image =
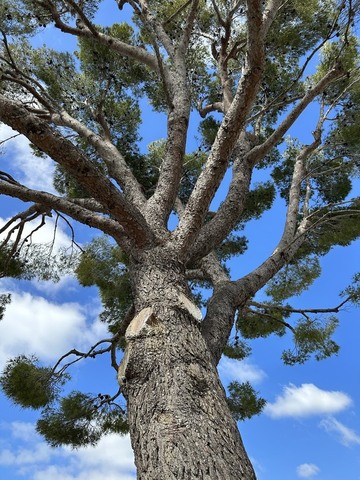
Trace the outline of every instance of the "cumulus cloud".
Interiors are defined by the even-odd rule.
[[[257,366],[251,363],[246,360],[240,361],[227,358],[223,356],[220,361],[218,367],[219,373],[221,377],[226,379],[226,381],[232,380],[236,380],[240,382],[244,382],[248,381],[252,383],[257,383],[263,380],[266,375],[264,371]]]
[[[33,155],[29,145],[29,141],[22,135],[15,136],[18,133],[6,125],[0,124],[0,142],[12,138],[3,144],[2,150],[7,157],[7,152],[11,152],[11,171],[8,172],[13,174],[20,183],[24,183],[27,187],[44,191],[55,192],[52,182],[54,167],[54,163],[48,158],[40,158]]]
[[[292,417],[304,417],[314,415],[335,413],[347,408],[352,402],[351,398],[343,392],[337,391],[330,391],[322,390],[312,384],[303,384],[299,387],[292,384],[284,388],[283,394],[277,397],[275,403],[268,403],[264,410],[266,414],[273,418]]]
[[[330,416],[329,418],[323,419],[320,423],[320,427],[322,428],[327,432],[334,432],[338,436],[339,440],[343,445],[348,447],[354,444],[360,444],[360,436],[356,432],[334,418]]]
[[[63,447],[55,449],[48,446],[36,433],[33,425],[28,423],[15,422],[1,427],[11,434],[7,438],[7,444],[16,441],[10,448],[0,450],[0,465],[12,468],[19,474],[25,474],[29,480],[83,480],[119,480],[134,480],[135,474],[134,459],[129,436],[122,436],[114,434],[103,437],[95,447],[87,447],[74,450]],[[19,438],[18,432],[26,432],[25,437]]]
[[[80,349],[89,347],[97,341],[107,335],[105,325],[97,320],[87,325],[85,309],[77,303],[53,303],[40,296],[33,296],[28,293],[16,293],[12,294],[12,302],[8,305],[3,319],[0,323],[0,370],[8,358],[20,353],[27,354],[36,353],[42,360],[51,361],[58,359],[65,352],[75,347]]]
[[[318,474],[320,471],[319,467],[314,464],[311,464],[305,463],[298,466],[296,472],[297,470],[297,475],[302,478],[310,478]]]

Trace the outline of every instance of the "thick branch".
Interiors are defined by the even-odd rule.
[[[188,48],[192,32],[195,19],[198,12],[199,6],[199,0],[191,0],[191,6],[190,11],[186,20],[185,27],[176,52],[177,56],[179,54],[184,57]]]
[[[117,189],[83,153],[68,140],[54,130],[43,120],[28,112],[24,106],[18,102],[9,99],[0,94],[0,120],[26,136],[30,141],[61,165],[98,201],[103,204],[104,208],[116,219],[120,222],[128,236],[133,239],[135,245],[143,246],[153,240],[153,236],[139,211],[125,199],[124,195]]]
[[[85,28],[77,28],[69,26],[62,21],[61,17],[54,4],[48,0],[43,1],[44,7],[48,9],[55,23],[55,26],[61,30],[62,32],[70,34],[74,36],[90,38],[99,43],[105,45],[110,49],[119,53],[120,54],[133,59],[147,66],[152,70],[159,72],[158,63],[156,57],[152,55],[142,48],[130,45],[106,34],[99,32],[93,24],[91,30],[84,25]]]
[[[235,151],[235,158],[232,169],[232,178],[227,196],[218,209],[214,217],[208,222],[202,228],[198,238],[194,245],[190,255],[189,262],[195,262],[218,246],[229,234],[239,222],[245,206],[249,191],[253,167],[246,159],[246,154],[251,148],[251,143],[243,131]]]
[[[233,172],[233,176],[227,196],[216,214],[210,222],[203,227],[199,238],[194,247],[191,257],[193,262],[201,255],[205,255],[214,248],[216,244],[228,235],[240,220],[246,198],[246,195],[251,177],[251,172],[254,164],[264,158],[294,123],[305,109],[314,99],[318,95],[331,83],[343,75],[339,69],[334,68],[310,90],[305,95],[284,120],[271,136],[261,145],[253,147],[243,158],[239,157],[234,163]],[[307,157],[318,145],[318,142],[312,146],[307,147],[304,153]]]
[[[34,202],[40,205],[44,208],[57,210],[82,223],[98,229],[114,237],[125,250],[129,252],[129,239],[124,230],[118,222],[102,215],[97,214],[92,211],[64,198],[53,195],[49,193],[33,190],[19,184],[10,183],[0,179],[0,194],[8,195],[26,202]]]
[[[245,72],[240,82],[234,99],[219,129],[206,164],[197,182],[186,206],[186,214],[174,233],[174,243],[181,254],[185,255],[195,240],[212,199],[227,169],[229,158],[237,141],[240,132],[243,128],[257,92],[264,66],[264,39],[262,31],[262,14],[260,1],[249,2],[248,14],[248,31],[247,54]]]
[[[155,192],[148,202],[146,217],[148,221],[154,228],[162,230],[166,228],[168,218],[172,210],[178,194],[178,190],[181,179],[183,162],[184,158],[190,114],[190,99],[187,86],[185,55],[182,55],[178,52],[174,61],[175,65],[173,72],[171,108],[168,115],[167,130],[167,138],[165,154],[161,164],[159,177]]]
[[[215,289],[213,298],[209,305],[208,311],[202,326],[203,334],[216,362],[218,362],[224,348],[233,325],[235,310],[243,307],[245,302],[250,298],[271,279],[296,252],[303,240],[302,234],[297,237],[296,223],[299,207],[301,182],[305,174],[304,161],[313,152],[320,142],[320,129],[322,119],[320,119],[315,135],[315,139],[312,144],[304,147],[300,153],[295,163],[293,176],[289,196],[289,202],[283,235],[275,251],[265,262],[252,272],[236,282],[229,282],[223,285],[219,294]],[[219,315],[220,309],[229,312],[226,316]]]

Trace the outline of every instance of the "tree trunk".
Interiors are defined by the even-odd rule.
[[[224,390],[220,382],[217,371],[200,331],[200,312],[192,302],[185,281],[182,266],[167,255],[160,257],[157,253],[145,256],[134,268],[136,307],[137,314],[126,331],[127,346],[119,371],[119,380],[128,404],[128,416],[131,438],[139,480],[205,479],[212,480],[254,480],[255,475],[242,443],[236,424],[228,409]]]

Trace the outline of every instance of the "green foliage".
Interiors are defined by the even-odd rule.
[[[263,183],[257,183],[254,189],[249,192],[246,202],[244,211],[242,215],[242,222],[252,219],[259,219],[264,212],[265,211],[270,209],[274,201],[276,193],[274,186],[271,182],[265,182]]]
[[[270,303],[266,308],[259,310],[251,310],[249,309],[239,312],[236,322],[236,326],[244,339],[252,339],[262,337],[267,337],[270,335],[275,334],[282,337],[286,331],[286,327],[283,322],[284,314],[280,309],[272,309]]]
[[[38,364],[38,360],[35,356],[27,357],[24,355],[20,355],[8,361],[0,378],[0,385],[4,392],[14,403],[26,408],[31,408],[38,409],[47,405],[55,400],[59,392],[60,388],[68,378],[66,374],[60,375],[54,374],[51,368],[41,367]]]
[[[319,81],[335,64],[335,62],[340,61],[342,69],[346,72],[358,67],[356,66],[359,58],[358,53],[358,40],[353,36],[347,35],[347,41],[344,47],[343,37],[340,40],[326,43],[322,49],[321,54],[320,62],[318,63],[317,70],[313,78],[314,81]]]
[[[46,12],[40,6],[32,4],[32,10],[28,10],[29,1],[2,0],[0,7],[0,30],[7,34],[16,35],[28,35],[36,33],[37,30],[48,23],[50,18],[46,17]]]
[[[24,277],[28,279],[35,278],[44,281],[49,281],[58,282],[62,276],[69,274],[73,274],[75,266],[76,266],[79,260],[79,251],[71,246],[67,248],[61,248],[55,253],[53,253],[53,246],[52,242],[48,244],[40,244],[34,243],[29,245],[23,249],[21,254],[23,257],[26,265]]]
[[[210,149],[215,139],[218,130],[220,125],[220,121],[215,119],[213,116],[209,116],[201,121],[198,128],[200,133],[202,137],[203,144],[206,149]]]
[[[329,252],[332,247],[337,245],[342,246],[347,246],[360,236],[360,224],[358,220],[358,215],[359,201],[355,200],[347,206],[330,209],[326,209],[320,210],[318,215],[314,215],[313,221],[314,225],[307,234],[304,242],[297,253],[297,259],[311,254],[318,255],[324,255]]]
[[[58,102],[62,102],[66,101],[66,95],[64,87],[68,88],[70,92],[73,90],[71,80],[77,77],[75,63],[73,56],[67,52],[59,52],[44,46],[35,50],[29,49],[28,55],[29,56],[31,72],[47,86],[47,92],[50,97]]]
[[[125,87],[132,87],[137,89],[140,84],[148,78],[148,72],[144,66],[130,59],[125,58],[112,50],[106,45],[96,43],[85,37],[79,38],[79,45],[80,49],[77,55],[81,63],[81,69],[87,79],[91,79],[97,83],[110,82],[114,91],[119,91]],[[111,26],[105,28],[99,27],[100,31],[105,34],[134,46],[138,42],[133,29],[128,23],[116,23]]]
[[[4,319],[3,318],[6,306],[8,304],[11,302],[11,295],[9,294],[0,294],[0,320]]]
[[[99,289],[101,298],[104,308],[100,318],[109,325],[109,329],[112,333],[116,333],[126,312],[132,303],[132,294],[129,276],[126,265],[127,259],[123,252],[115,245],[111,243],[107,237],[104,236],[93,239],[87,247],[82,255],[75,272],[80,284],[84,286],[91,286],[96,285]]]
[[[61,165],[56,165],[53,180],[53,185],[56,190],[61,194],[70,198],[88,198],[89,196],[88,192],[79,184],[76,179],[63,169]]]
[[[235,381],[229,384],[228,389],[230,395],[227,399],[229,407],[234,418],[238,421],[248,419],[261,413],[266,404],[266,400],[258,396],[258,392],[256,392],[249,382],[240,383]]]
[[[282,357],[284,363],[288,365],[301,364],[305,363],[313,355],[316,360],[322,360],[338,353],[340,347],[336,343],[331,337],[337,327],[339,322],[337,318],[332,315],[325,324],[325,325],[318,319],[305,318],[304,320],[300,320],[295,328],[294,337],[295,347],[295,351],[287,350],[283,352]]]
[[[44,410],[43,416],[37,423],[37,431],[44,436],[49,444],[54,447],[65,445],[69,445],[75,448],[88,445],[95,445],[100,439],[103,434],[114,432],[123,434],[127,433],[128,429],[125,416],[123,410],[109,401],[103,401],[103,395],[96,397],[79,392],[74,392],[60,400],[58,408],[53,407],[49,407]]]
[[[238,360],[242,360],[251,354],[251,349],[248,344],[242,340],[240,340],[238,335],[236,335],[231,343],[229,340],[223,352],[223,354],[229,358]]]
[[[0,29],[10,35],[18,36],[35,34],[41,29],[47,26],[52,20],[46,2],[30,0],[2,0],[0,7]],[[66,1],[60,0],[53,0],[51,3],[61,12],[61,16],[63,20],[68,21],[71,17],[75,18],[75,13],[71,6]],[[81,2],[83,10],[89,18],[93,17],[97,10],[100,0],[86,0],[86,2]]]
[[[9,243],[2,246],[0,250],[0,278],[5,277],[10,277],[29,280],[35,278],[42,280],[46,280],[59,281],[61,276],[65,274],[72,273],[78,260],[78,252],[71,247],[59,249],[56,253],[53,253],[53,242],[46,244],[33,243],[28,239],[21,247],[15,248],[13,243]]]
[[[8,277],[12,277],[19,278],[23,276],[25,266],[24,259],[20,257],[20,253],[15,250],[13,244],[4,244],[0,249],[0,278],[7,276]]]
[[[184,164],[179,193],[179,197],[185,205],[186,204],[204,164],[206,163],[207,155],[199,149],[195,153],[191,154],[186,154]]]
[[[286,264],[268,283],[265,291],[268,296],[272,297],[275,302],[280,302],[290,297],[299,295],[313,283],[315,279],[319,277],[321,270],[319,261],[317,257],[309,255],[309,256],[296,260],[289,264]]]
[[[350,297],[350,301],[354,304],[358,306],[360,306],[360,272],[355,274],[352,280],[352,283],[341,292],[341,297],[346,298]]]
[[[220,261],[224,262],[225,261],[230,259],[234,256],[243,254],[246,251],[248,242],[245,236],[241,236],[233,234],[230,234],[222,243],[216,250],[216,253]]]

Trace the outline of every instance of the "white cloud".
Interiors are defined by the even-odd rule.
[[[11,432],[13,437],[24,441],[32,441],[35,437],[36,435],[33,424],[29,422],[12,422],[11,425]]]
[[[320,471],[319,467],[314,464],[310,464],[306,463],[298,466],[296,472],[297,470],[297,475],[302,478],[309,478],[314,476],[318,474]]]
[[[72,292],[76,292],[79,288],[79,284],[77,280],[74,275],[66,274],[62,276],[58,282],[42,280],[35,279],[31,280],[32,286],[39,292],[47,297],[51,297],[52,298],[61,293],[65,290],[67,293]],[[101,310],[99,306],[99,314]]]
[[[338,436],[341,443],[346,446],[350,446],[353,444],[360,444],[360,436],[353,430],[347,427],[333,417],[329,417],[324,419],[320,422],[320,426],[327,432],[335,432]]]
[[[82,448],[75,452],[73,451],[70,453],[80,467],[87,470],[91,470],[100,471],[105,470],[116,472],[116,471],[125,470],[131,471],[134,467],[133,452],[132,450],[129,436],[120,436],[116,434],[114,434],[103,437],[99,443],[95,448],[91,447]]]
[[[13,174],[20,183],[24,183],[27,187],[44,191],[54,192],[52,181],[54,169],[54,163],[48,158],[40,158],[33,155],[29,146],[29,142],[22,134],[4,143],[2,149],[6,154],[11,151],[11,169],[8,173]],[[14,136],[17,132],[12,129],[8,125],[0,124],[0,142]]]
[[[4,318],[0,323],[0,370],[4,365],[5,361],[10,357],[20,353],[27,354],[37,354],[43,361],[56,360],[67,351],[73,348],[87,348],[106,335],[106,326],[97,320],[90,324],[86,323],[85,309],[77,303],[53,303],[39,296],[33,296],[28,293],[16,293],[12,294],[12,300],[6,309]]]
[[[275,403],[268,403],[264,409],[265,413],[273,418],[290,417],[304,417],[314,415],[335,413],[348,407],[352,402],[351,398],[343,392],[337,391],[330,391],[322,390],[312,384],[304,384],[299,387],[292,384],[285,387],[282,395],[277,397]]]
[[[54,449],[48,446],[35,432],[33,425],[25,423],[21,427],[21,422],[15,422],[7,426],[11,436],[7,438],[11,448],[0,450],[0,464],[9,467],[14,467],[17,473],[25,475],[30,480],[101,480],[105,479],[110,480],[134,480],[135,476],[134,458],[129,436],[122,436],[115,434],[104,436],[95,447],[86,447],[75,450],[65,447]],[[19,430],[29,433],[24,438],[19,439],[18,434]],[[17,440],[16,444],[11,446],[13,439]]]
[[[249,381],[251,383],[256,383],[262,381],[266,375],[264,371],[257,366],[245,360],[240,361],[227,358],[223,356],[220,361],[218,367],[219,373],[222,378],[226,378],[226,380],[237,380],[241,382]]]

